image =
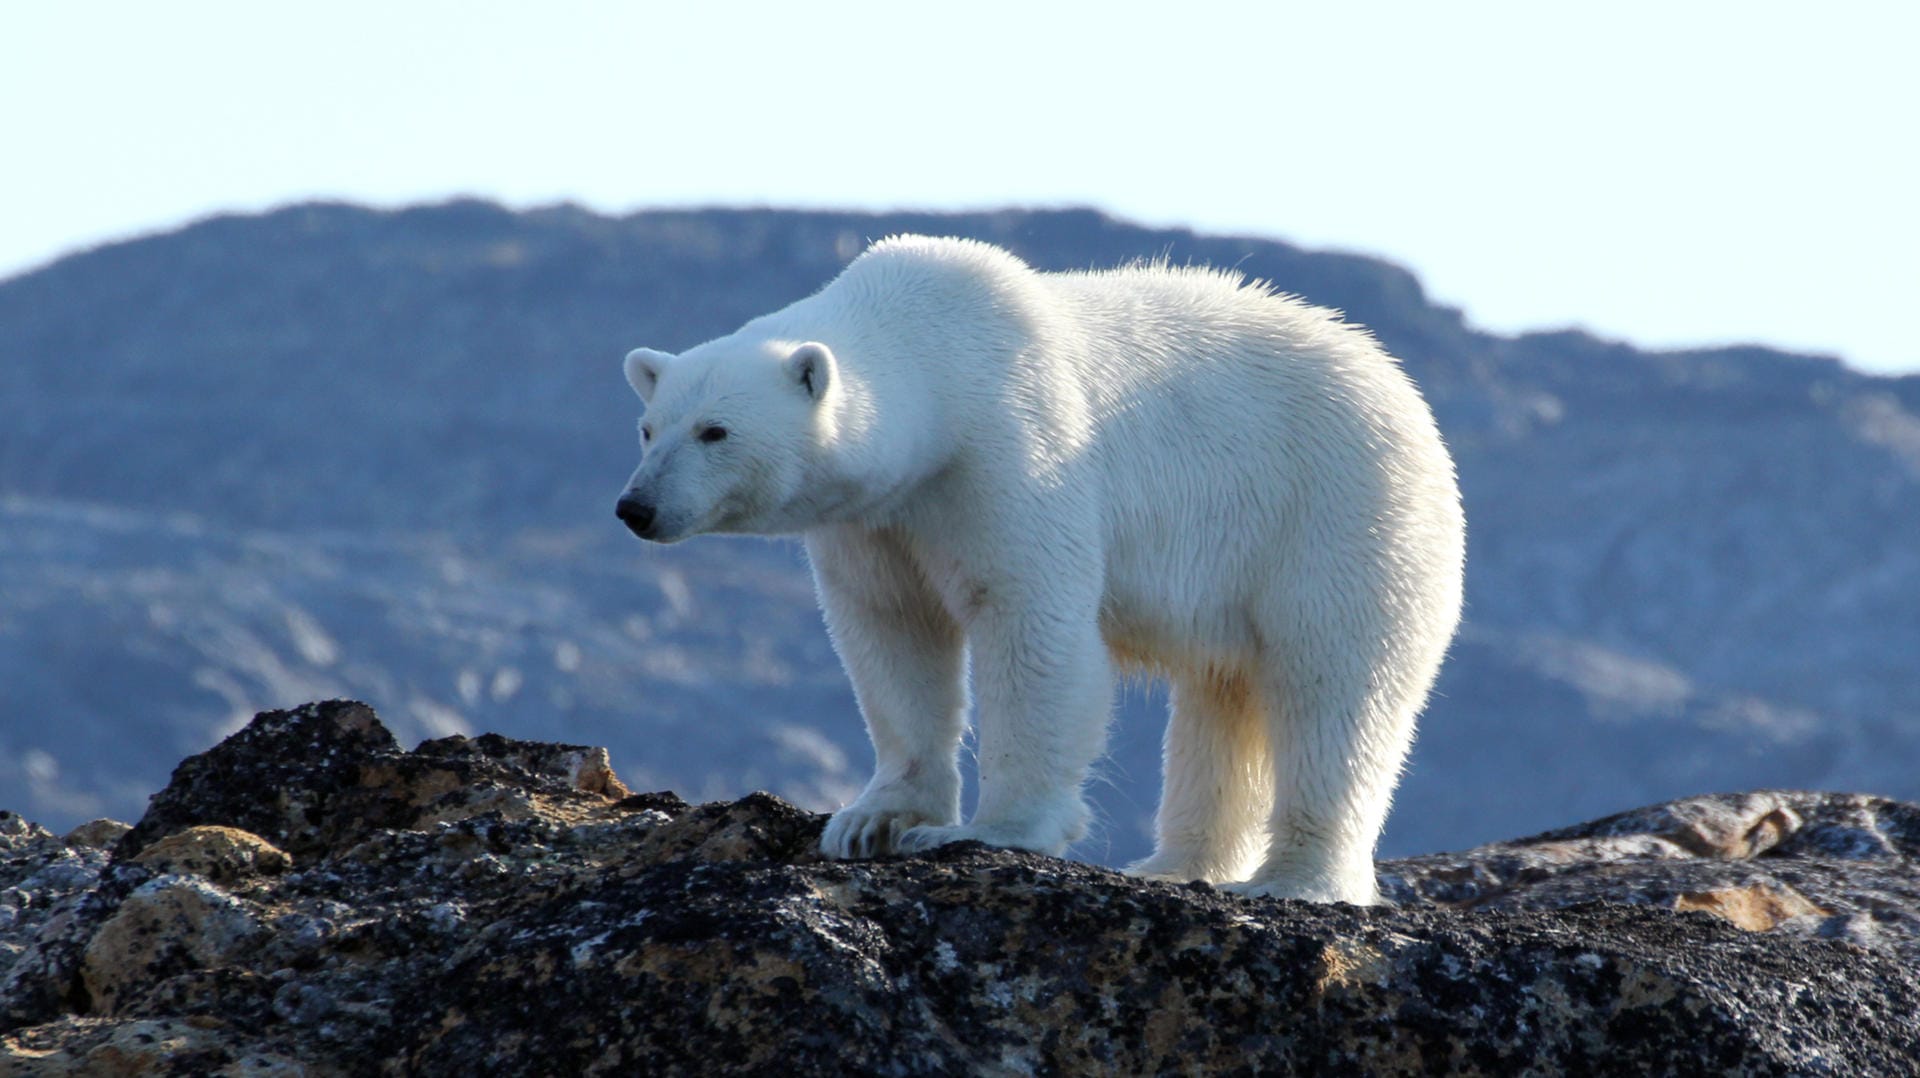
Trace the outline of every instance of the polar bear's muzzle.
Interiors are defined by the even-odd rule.
[[[657,511],[653,503],[630,490],[619,499],[616,505],[616,515],[637,537],[650,540],[655,537]]]

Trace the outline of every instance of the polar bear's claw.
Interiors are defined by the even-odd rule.
[[[934,820],[923,812],[901,809],[866,808],[856,803],[833,815],[824,829],[820,844],[823,854],[838,859],[862,859],[882,856],[901,851],[902,835]]]

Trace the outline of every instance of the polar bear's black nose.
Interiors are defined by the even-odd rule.
[[[630,492],[620,498],[616,506],[616,515],[637,536],[646,538],[652,527],[655,516],[655,508],[653,504],[640,498]]]

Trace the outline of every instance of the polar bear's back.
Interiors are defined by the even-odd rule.
[[[1148,264],[1104,272],[1040,275],[1060,312],[1056,333],[1071,338],[1039,351],[1049,363],[1070,362],[1104,450],[1126,457],[1144,453],[1163,462],[1156,468],[1141,468],[1135,460],[1116,460],[1116,472],[1150,482],[1162,475],[1174,486],[1154,493],[1164,496],[1215,485],[1194,476],[1188,461],[1216,476],[1240,475],[1250,468],[1303,495],[1313,485],[1340,485],[1349,501],[1381,480],[1428,482],[1452,489],[1452,468],[1431,413],[1410,380],[1370,333],[1338,315],[1229,272]],[[1238,493],[1259,502],[1260,484],[1250,475],[1234,485]]]
[[[1323,391],[1337,396],[1418,394],[1368,331],[1344,321],[1340,313],[1274,290],[1265,282],[1205,267],[1178,267],[1149,263],[1108,271],[1038,275],[1061,310],[1069,311],[1082,345],[1072,350],[1089,385],[1114,391],[1116,401],[1149,392],[1180,392],[1173,382],[1214,383],[1235,394],[1272,394],[1297,406],[1300,396]]]

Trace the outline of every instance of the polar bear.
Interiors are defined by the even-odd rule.
[[[1217,882],[1246,894],[1366,904],[1377,900],[1372,854],[1420,711],[1459,620],[1465,527],[1453,466],[1428,408],[1410,380],[1365,330],[1260,283],[1209,269],[1140,264],[1105,272],[1038,273],[1001,248],[963,239],[898,236],[875,244],[818,293],[677,356],[642,348],[625,357],[625,376],[644,402],[641,458],[616,513],[639,537],[664,544],[707,533],[802,535],[832,640],[852,682],[877,757],[873,780],[824,827],[822,850],[840,859],[919,851],[963,839],[1058,854],[1086,833],[1090,815],[1081,790],[1104,745],[1117,671],[1166,677],[1173,692],[1154,854],[1128,870],[1149,877]],[[958,755],[969,706],[969,667],[976,714],[979,791],[975,816],[962,823]]]

